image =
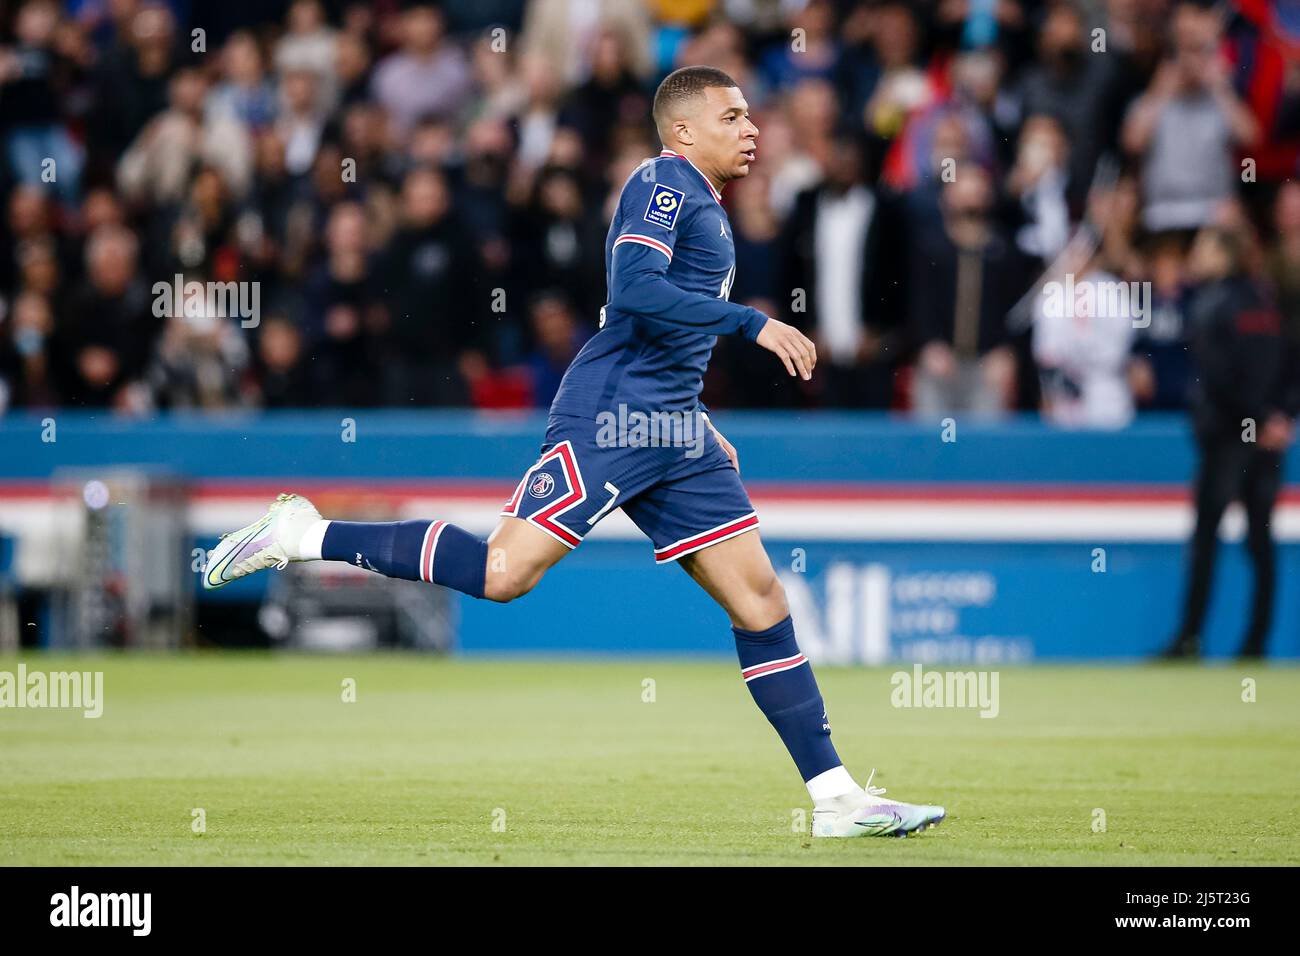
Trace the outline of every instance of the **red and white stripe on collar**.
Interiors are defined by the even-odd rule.
[[[704,181],[714,199],[720,203],[721,197],[721,193],[715,188],[710,180],[684,155],[665,148],[661,150],[660,157],[669,157],[683,159],[697,172]]]

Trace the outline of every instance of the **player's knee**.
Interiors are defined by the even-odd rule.
[[[770,571],[753,582],[748,597],[743,607],[737,609],[741,616],[741,626],[754,630],[764,630],[779,622],[790,614],[783,586],[774,571]]]
[[[530,567],[516,568],[507,566],[507,568],[495,570],[489,566],[485,577],[484,598],[500,603],[508,603],[528,593],[541,578],[542,573],[540,569]]]
[[[789,614],[789,610],[784,588],[775,572],[773,570],[763,581],[759,589],[759,599],[767,610],[781,620]]]

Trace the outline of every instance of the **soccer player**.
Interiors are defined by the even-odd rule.
[[[828,716],[810,664],[799,649],[785,595],[757,533],[758,519],[740,480],[736,450],[712,425],[699,401],[703,375],[718,334],[738,334],[778,356],[790,375],[810,379],[816,362],[815,347],[799,330],[728,299],[735,268],[733,232],[719,192],[727,182],[747,175],[759,136],[742,93],[730,76],[710,67],[687,67],[671,73],[657,89],[652,114],[665,149],[636,170],[624,186],[604,247],[609,295],[596,333],[574,358],[553,401],[540,458],[527,469],[486,541],[442,520],[365,523],[324,519],[304,496],[282,494],[259,521],[223,537],[204,570],[204,587],[214,588],[258,570],[306,560],[342,560],[393,577],[439,584],[478,598],[507,603],[525,594],[610,511],[619,506],[652,541],[657,563],[679,562],[730,617],[743,680],[788,749],[814,802],[814,836],[905,835],[941,822],[945,809],[884,799],[884,788],[857,785],[832,746]],[[668,442],[646,433],[645,422],[671,424]]]

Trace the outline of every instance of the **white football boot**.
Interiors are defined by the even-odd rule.
[[[865,788],[836,797],[815,802],[811,832],[814,837],[828,837],[849,838],[867,836],[885,836],[906,837],[909,833],[918,832],[937,825],[946,817],[945,808],[938,806],[908,804],[884,798],[885,788],[873,787],[871,781],[875,772],[874,768]]]
[[[272,567],[282,570],[291,561],[301,560],[298,547],[306,530],[322,516],[307,498],[294,494],[280,494],[263,517],[239,530],[223,535],[219,543],[212,551],[203,574],[204,589],[215,589],[256,571]]]

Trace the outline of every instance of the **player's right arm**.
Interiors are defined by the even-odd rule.
[[[718,335],[738,333],[780,357],[790,374],[809,379],[817,359],[813,343],[794,327],[767,316],[754,308],[729,302],[721,293],[718,297],[683,290],[666,279],[679,232],[678,219],[685,223],[680,210],[673,216],[656,216],[648,208],[654,200],[656,183],[632,177],[620,199],[623,228],[614,243],[609,280],[609,307],[616,311],[700,333]]]
[[[726,300],[680,289],[665,278],[670,258],[661,251],[637,238],[616,244],[610,281],[610,309],[693,331],[715,335],[739,333],[780,358],[791,376],[798,375],[809,381],[816,362],[816,351],[813,342],[797,329],[750,307],[731,303]]]
[[[768,318],[758,310],[730,302],[723,298],[684,290],[670,282],[666,277],[676,237],[676,232],[636,228],[648,225],[640,222],[616,238],[611,264],[609,306],[613,310],[696,332],[718,335],[738,333],[755,342]]]

